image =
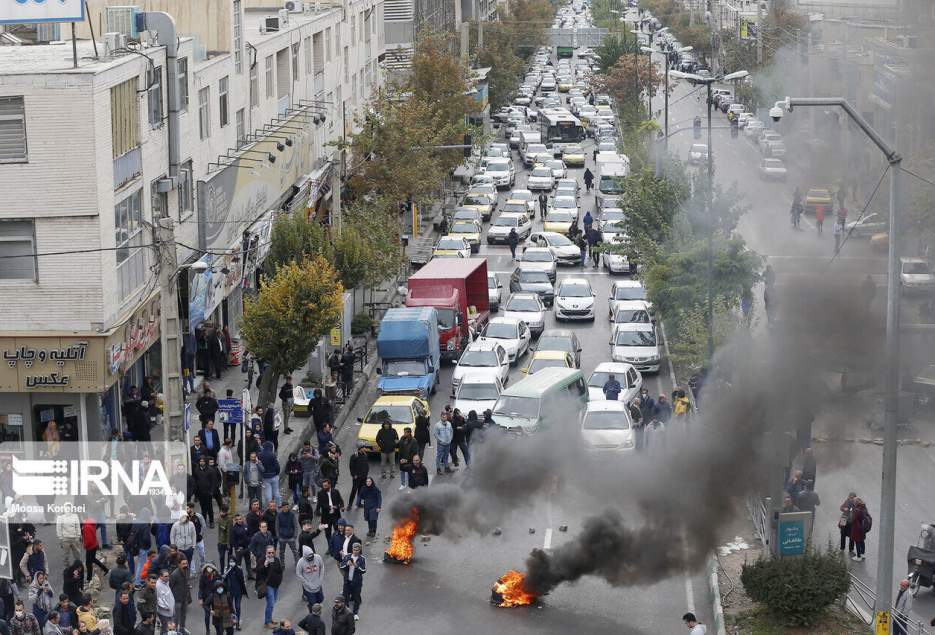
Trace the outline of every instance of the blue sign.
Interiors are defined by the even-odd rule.
[[[232,423],[241,424],[244,422],[243,410],[241,402],[236,399],[218,399],[219,408],[218,410],[220,422],[225,423],[234,424]]]
[[[84,0],[15,0],[11,2],[0,2],[0,24],[7,23],[76,22],[85,20]]]
[[[780,514],[778,524],[779,556],[795,556],[805,554],[808,542],[808,528],[807,524],[809,514],[795,513],[791,514]]]

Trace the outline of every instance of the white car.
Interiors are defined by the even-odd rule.
[[[621,300],[642,300],[647,302],[651,312],[651,317],[654,317],[652,303],[649,302],[645,287],[637,280],[617,280],[612,285],[608,301],[608,314],[612,319],[614,306],[615,302]]]
[[[610,320],[612,326],[622,323],[632,323],[636,322],[649,323],[653,323],[653,317],[651,313],[650,304],[643,300],[620,300],[613,303]]]
[[[626,403],[638,396],[642,383],[642,376],[631,364],[623,362],[601,362],[588,378],[589,401],[602,401],[606,400],[603,390],[603,386],[608,380],[612,373],[621,386],[621,390],[617,400]]]
[[[761,133],[765,130],[765,124],[761,121],[757,119],[751,119],[747,124],[744,131],[745,137],[750,140],[756,141]]]
[[[496,317],[489,321],[481,337],[476,341],[497,341],[507,352],[510,363],[513,364],[529,350],[531,339],[530,331],[526,324],[521,319],[502,317]]]
[[[744,128],[754,119],[754,114],[750,112],[741,112],[737,117],[737,124],[740,129]]]
[[[504,307],[504,317],[519,319],[525,322],[534,336],[540,335],[544,329],[545,315],[545,307],[537,293],[519,292],[511,295]]]
[[[471,247],[468,241],[464,238],[460,236],[452,236],[448,235],[440,238],[433,249],[433,257],[452,257],[469,258],[471,254]]]
[[[627,323],[615,325],[610,342],[612,360],[616,362],[627,362],[633,364],[635,368],[641,372],[648,372],[655,373],[659,371],[661,362],[661,354],[656,335],[655,325],[643,323]]]
[[[564,162],[559,159],[551,159],[544,162],[545,165],[551,169],[553,177],[557,181],[566,177],[566,167]]]
[[[769,144],[773,142],[782,142],[783,139],[781,134],[773,130],[765,130],[761,135],[758,141],[759,148],[761,153],[768,156],[767,149]]]
[[[688,153],[688,162],[691,164],[699,164],[702,162],[707,160],[708,156],[708,148],[706,144],[692,144]]]
[[[483,418],[483,413],[488,409],[492,410],[504,386],[498,377],[486,377],[478,375],[467,375],[462,380],[458,388],[455,392],[455,401],[453,407],[459,410],[465,417],[472,411],[476,412],[479,418]]]
[[[588,402],[581,426],[581,437],[585,449],[593,451],[626,452],[635,451],[635,435],[627,404],[621,401],[599,401]]]
[[[900,258],[900,283],[904,290],[908,292],[916,292],[925,293],[935,290],[935,279],[928,265],[927,261],[921,258],[915,258],[907,257],[905,258]]]
[[[508,201],[520,200],[525,202],[527,206],[527,212],[531,219],[535,217],[538,202],[537,195],[530,190],[526,189],[513,189],[508,196]]]
[[[759,171],[759,176],[761,180],[778,180],[785,181],[787,177],[787,170],[782,160],[777,158],[768,158],[760,160]]]
[[[532,222],[526,214],[506,213],[501,213],[492,222],[488,229],[486,239],[488,244],[503,243],[507,243],[509,235],[511,229],[515,229],[520,241],[527,239],[532,229]]]
[[[541,271],[546,273],[551,281],[554,283],[556,276],[556,257],[549,248],[537,247],[529,247],[524,250],[519,260],[519,268],[523,271]]]
[[[586,278],[565,278],[560,283],[556,292],[553,306],[556,320],[595,320],[595,294]]]
[[[509,158],[495,158],[489,160],[486,165],[484,173],[493,177],[493,181],[497,188],[507,188],[512,187],[515,181],[515,171],[512,162]]]
[[[622,209],[618,207],[612,207],[604,206],[601,211],[600,217],[597,222],[598,229],[603,231],[604,224],[616,223],[623,224],[626,219],[626,215]]]
[[[495,273],[488,272],[487,276],[488,284],[488,288],[489,306],[491,311],[495,312],[499,311],[502,295],[502,284]]]
[[[549,207],[549,211],[557,210],[569,212],[573,213],[577,217],[579,213],[578,203],[576,197],[566,196],[557,196],[552,199]]]
[[[534,166],[527,179],[527,189],[535,191],[552,191],[554,184],[554,178],[550,167],[543,165]]]
[[[581,260],[581,251],[571,240],[564,235],[556,232],[543,232],[532,233],[529,238],[530,243],[539,247],[546,247],[552,252],[559,264],[566,265],[573,265],[580,264]]]
[[[454,370],[452,380],[452,394],[454,395],[462,380],[467,376],[480,376],[488,378],[496,377],[505,385],[508,379],[509,369],[510,364],[508,354],[503,346],[494,341],[486,340],[478,340],[473,342],[465,349]]]
[[[530,221],[534,218],[535,206],[535,202],[516,199],[508,199],[507,201],[499,206],[501,212],[521,214],[528,217]]]

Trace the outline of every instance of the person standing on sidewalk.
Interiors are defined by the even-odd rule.
[[[447,412],[442,412],[440,419],[433,427],[433,433],[436,443],[436,470],[439,475],[444,472],[449,474],[453,472],[449,466],[450,445],[453,438],[453,430],[449,420],[449,416]]]
[[[899,590],[895,599],[893,606],[897,614],[893,615],[892,624],[893,628],[892,635],[907,635],[908,631],[907,618],[909,617],[912,607],[913,594],[910,589],[910,583],[908,579],[902,579],[899,583]]]
[[[855,492],[850,492],[845,500],[840,506],[841,515],[838,522],[838,526],[840,531],[840,551],[844,551],[846,541],[849,541],[848,548],[848,555],[853,558],[855,546],[853,541],[850,537],[853,519],[855,503],[857,496]]]
[[[294,402],[294,397],[293,393],[294,387],[292,383],[292,376],[288,375],[283,385],[280,389],[278,395],[282,405],[283,428],[283,433],[287,435],[292,433],[292,429],[289,426],[290,419],[292,414]]]
[[[381,467],[381,478],[386,480],[388,471],[391,479],[395,477],[395,454],[399,438],[398,434],[389,421],[384,421],[376,436],[376,441],[380,449]]]
[[[355,505],[357,500],[357,494],[362,487],[369,473],[369,459],[366,451],[362,448],[358,448],[358,451],[349,458],[349,469],[352,480],[352,487],[348,501],[348,509],[352,509]]]
[[[859,497],[854,499],[854,506],[850,531],[850,537],[854,543],[856,554],[852,559],[859,562],[865,560],[865,552],[866,548],[865,544],[866,536],[872,528],[872,519],[863,500]]]
[[[353,388],[354,382],[354,366],[356,358],[349,341],[345,346],[343,354],[341,356],[341,375],[343,391],[343,400],[347,401]]]

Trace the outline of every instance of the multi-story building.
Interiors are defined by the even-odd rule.
[[[129,388],[160,368],[159,298],[154,231],[155,218],[173,218],[180,264],[206,259],[210,270],[196,277],[181,269],[179,306],[191,351],[199,325],[227,326],[236,334],[244,290],[253,286],[274,213],[281,208],[306,209],[308,214],[328,215],[334,140],[352,128],[356,113],[381,82],[384,41],[382,0],[350,0],[340,7],[309,4],[293,13],[245,7],[240,0],[217,1],[226,8],[207,21],[192,15],[185,0],[139,0],[141,12],[153,5],[182,16],[177,39],[147,13],[145,34],[123,33],[142,42],[127,44],[123,35],[103,35],[98,28],[135,24],[106,18],[105,2],[91,0],[88,12],[98,41],[78,40],[76,68],[70,45],[46,44],[0,47],[0,269],[0,438],[39,439],[51,419],[73,436],[91,440],[105,437],[119,422],[120,403]]]
[[[386,48],[386,68],[396,70],[404,70],[410,67],[417,37],[421,31],[436,32],[455,31],[462,22],[462,0],[388,0],[385,4],[384,21]]]

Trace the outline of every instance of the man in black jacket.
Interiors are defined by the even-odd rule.
[[[257,580],[258,596],[263,597],[259,592],[264,585],[266,589],[265,597],[266,601],[265,612],[265,627],[270,628],[276,628],[272,620],[273,609],[278,597],[278,591],[283,579],[283,567],[281,562],[275,555],[275,548],[271,545],[266,548],[265,556],[258,560],[257,573]]]
[[[407,472],[408,486],[412,489],[429,485],[428,471],[423,464],[419,455],[414,455],[411,463],[401,464],[400,469]]]
[[[195,492],[203,514],[210,527],[214,527],[214,514],[212,500],[213,495],[215,491],[220,485],[218,472],[215,468],[210,470],[206,459],[203,455],[199,460],[198,465],[193,476],[195,484]]]
[[[298,623],[298,626],[306,631],[310,635],[326,635],[326,627],[321,617],[322,609],[322,605],[317,603],[312,605],[310,613]]]
[[[376,441],[380,450],[381,464],[381,479],[387,478],[387,471],[389,468],[389,474],[391,479],[395,477],[395,454],[399,436],[389,421],[384,421],[376,436]]]
[[[128,591],[123,591],[118,594],[118,599],[114,607],[112,615],[114,635],[133,635],[137,621],[133,606],[130,602],[130,596]]]
[[[332,616],[332,635],[352,635],[355,631],[354,616],[346,605],[344,595],[337,595],[334,601]]]
[[[198,432],[198,436],[201,440],[202,454],[208,456],[216,458],[221,447],[220,437],[214,426],[214,419],[209,419],[203,428]]]
[[[218,402],[208,384],[204,382],[202,393],[196,402],[195,406],[199,414],[199,418],[201,422],[202,428],[204,428],[208,420],[214,420],[219,407]]]
[[[352,487],[348,501],[349,508],[353,508],[355,504],[356,496],[360,489],[365,483],[366,479],[369,474],[369,459],[367,454],[363,448],[358,448],[358,451],[349,458],[349,469],[352,480]]]
[[[174,600],[174,620],[179,628],[184,629],[186,624],[186,614],[189,606],[192,602],[191,589],[189,581],[189,564],[187,559],[183,555],[179,560],[178,566],[170,575],[169,584]]]
[[[292,433],[292,429],[289,427],[289,423],[293,407],[293,392],[294,388],[291,375],[286,377],[286,381],[280,389],[278,396],[281,401],[282,408],[283,424],[284,429],[283,433],[288,435]]]
[[[250,535],[243,514],[236,514],[230,529],[228,538],[231,551],[235,559],[242,559],[244,571],[250,573],[249,545],[250,539]]]
[[[321,524],[326,525],[325,532],[326,537],[330,543],[332,532],[344,508],[344,502],[339,491],[331,487],[331,482],[326,479],[322,481],[322,486],[317,495],[317,511],[321,518]]]
[[[412,429],[409,427],[405,427],[403,436],[399,440],[398,444],[400,465],[400,473],[401,481],[400,490],[404,490],[407,486],[409,473],[403,469],[406,463],[411,463],[414,457],[418,452],[418,444],[412,434]]]

